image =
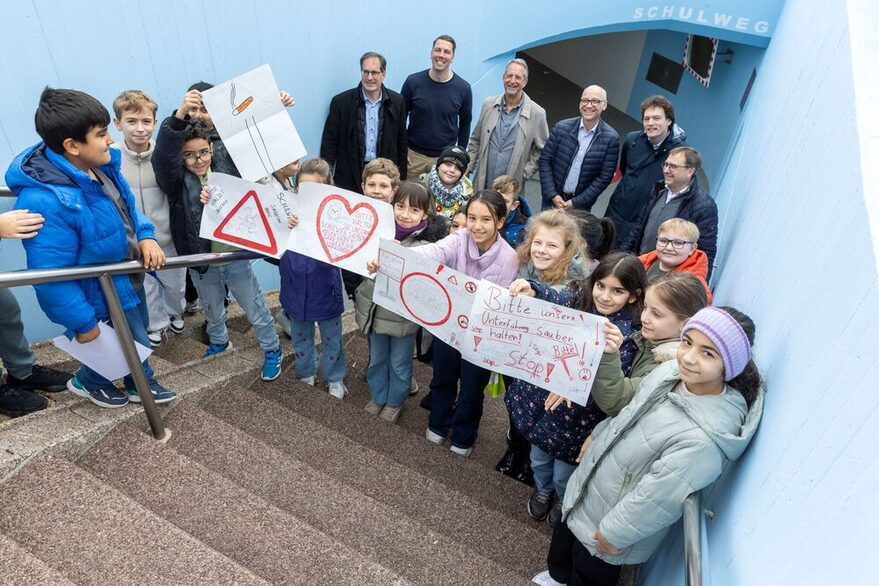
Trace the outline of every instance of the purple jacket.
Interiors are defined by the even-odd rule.
[[[509,286],[516,277],[518,272],[518,260],[514,250],[499,234],[495,243],[484,253],[480,255],[476,244],[466,229],[463,228],[437,242],[418,247],[417,251],[453,269],[476,279],[485,279],[495,284],[505,287]]]

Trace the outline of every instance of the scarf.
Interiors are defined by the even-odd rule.
[[[399,225],[400,224],[395,224],[396,231],[395,232],[395,237],[397,241],[401,242],[407,238],[414,233],[422,230],[426,227],[428,222],[426,218],[421,221],[421,222],[414,226],[410,228],[406,228]]]
[[[464,198],[464,186],[463,175],[451,189],[446,188],[442,183],[438,176],[436,164],[431,170],[428,176],[428,186],[431,193],[434,197],[439,205],[444,209],[457,209]]]

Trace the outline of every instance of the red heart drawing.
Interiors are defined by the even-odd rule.
[[[334,263],[349,257],[353,255],[363,248],[378,227],[378,215],[374,208],[371,204],[363,202],[351,207],[347,199],[337,194],[331,194],[323,199],[317,211],[316,224],[318,238],[329,261]],[[347,217],[336,222],[331,218],[324,217],[328,205],[336,201],[342,206],[333,206],[330,210],[344,211]],[[372,226],[358,225],[350,220],[361,210],[367,212],[367,223]]]

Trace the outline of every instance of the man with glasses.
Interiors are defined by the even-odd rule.
[[[616,167],[619,150],[619,135],[613,128],[601,119],[601,113],[607,109],[607,95],[603,88],[593,85],[584,89],[579,102],[580,116],[563,120],[554,126],[546,143],[539,161],[539,169],[544,209],[553,208],[568,210],[574,208],[588,211],[611,181]]]
[[[405,102],[400,94],[386,88],[383,84],[386,74],[386,59],[378,53],[368,51],[360,58],[361,80],[357,87],[338,94],[332,98],[321,141],[320,156],[329,162],[334,169],[334,181],[337,186],[359,193],[364,165],[376,158],[388,158],[398,166],[402,180],[407,176],[407,147]]]
[[[654,195],[651,202],[643,211],[628,239],[620,247],[640,255],[657,249],[657,236],[659,227],[666,221],[673,218],[678,218],[690,221],[699,228],[698,248],[705,252],[708,258],[708,277],[710,277],[716,250],[718,216],[716,204],[709,194],[700,186],[695,176],[701,165],[701,155],[692,147],[679,147],[670,151],[662,166],[664,179],[656,184]]]

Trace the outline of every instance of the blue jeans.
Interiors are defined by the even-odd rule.
[[[149,322],[149,317],[144,292],[142,288],[138,292],[140,303],[136,306],[125,311],[125,317],[134,340],[147,348],[151,348],[147,333],[147,326]],[[90,368],[84,365],[75,373],[78,380],[89,390],[94,390],[112,385],[112,382],[108,380]],[[156,382],[153,370],[147,359],[142,362],[145,374],[150,387]],[[126,389],[135,389],[131,374],[124,376],[124,385]],[[99,319],[105,320],[112,325],[112,320],[107,316],[99,316]]]
[[[387,405],[391,407],[400,407],[406,399],[409,391],[413,367],[414,334],[401,337],[373,333],[368,335],[369,345],[369,365],[367,371],[367,379],[373,402],[377,405]]]
[[[314,343],[314,328],[316,322],[320,331],[322,349],[321,354],[321,369],[324,380],[331,382],[341,381],[346,373],[346,365],[342,342],[342,329],[341,316],[317,322],[290,319],[292,339],[292,344],[296,354],[295,366],[297,378],[306,378],[316,375],[318,359]]]
[[[568,481],[576,467],[545,452],[532,444],[530,454],[535,486],[540,492],[555,492],[559,501],[563,501]]]
[[[451,428],[451,442],[453,446],[466,449],[472,447],[476,440],[483,410],[484,389],[491,375],[489,371],[463,360],[459,352],[436,337],[433,344],[433,376],[430,386],[432,399],[429,420],[429,428],[435,433],[445,436]],[[460,391],[457,387],[460,378]]]
[[[229,341],[226,323],[225,292],[224,284],[243,310],[252,325],[259,345],[265,351],[274,351],[280,348],[280,341],[275,329],[275,323],[266,303],[261,289],[249,261],[237,261],[226,264],[210,266],[203,275],[190,268],[190,276],[200,298],[207,327],[207,333],[211,343],[221,345]]]

